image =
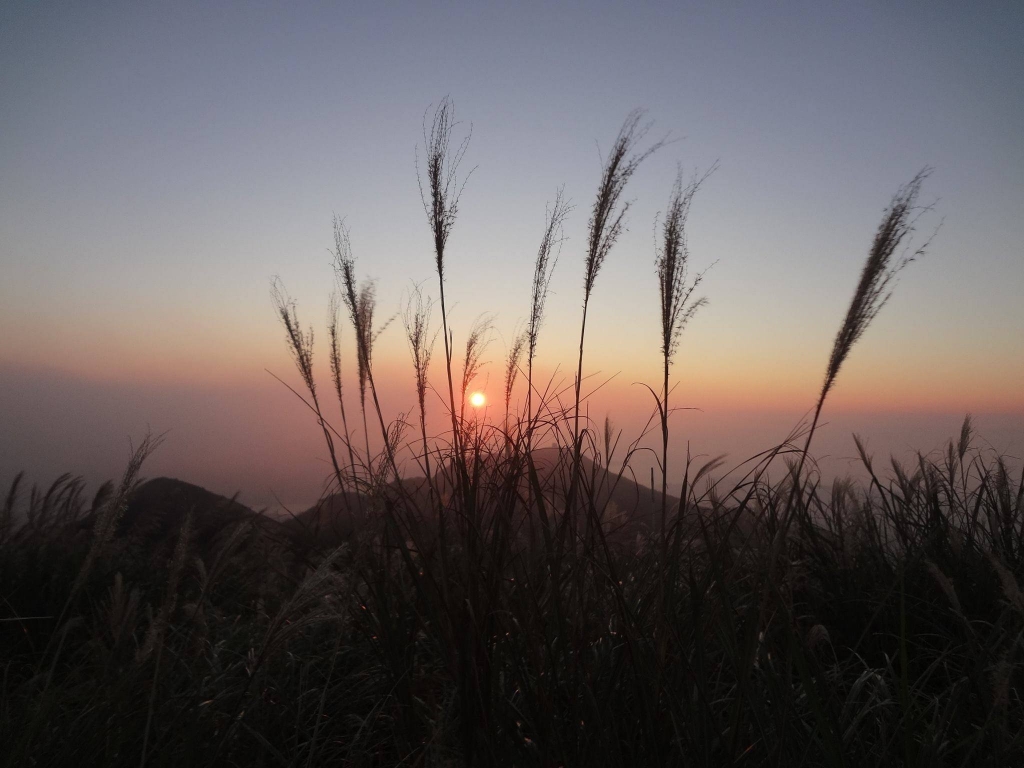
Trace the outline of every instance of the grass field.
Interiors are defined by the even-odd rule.
[[[14,482],[0,511],[0,762],[7,765],[474,766],[848,765],[964,766],[1024,764],[1024,707],[1020,697],[1024,616],[1024,483],[1002,458],[976,448],[969,418],[943,455],[922,456],[910,467],[860,454],[870,482],[821,484],[813,462],[813,435],[841,367],[891,293],[897,274],[926,247],[912,242],[924,172],[896,193],[883,218],[824,369],[821,391],[805,423],[738,467],[687,462],[685,478],[656,477],[650,489],[629,478],[630,457],[650,438],[664,468],[671,452],[671,366],[682,329],[701,305],[701,274],[690,272],[684,224],[703,177],[679,181],[669,198],[655,256],[661,311],[663,380],[650,388],[655,406],[647,434],[629,437],[587,421],[581,407],[588,306],[592,288],[623,227],[628,178],[660,145],[646,144],[640,113],[631,114],[607,156],[590,218],[577,375],[573,390],[557,394],[532,378],[548,286],[569,209],[560,194],[551,205],[538,251],[529,320],[506,360],[504,415],[483,422],[465,404],[484,352],[487,324],[475,326],[456,350],[444,293],[445,251],[458,209],[462,152],[449,101],[426,126],[420,171],[438,278],[437,305],[417,292],[403,314],[420,411],[418,421],[387,421],[377,400],[372,355],[377,332],[374,283],[359,283],[345,225],[335,222],[338,287],[328,331],[333,386],[325,389],[313,374],[313,338],[279,282],[273,294],[300,377],[295,392],[308,406],[332,463],[331,496],[295,520],[278,522],[179,482],[139,483],[145,459],[159,441],[148,439],[137,448],[122,478],[92,494],[70,475],[38,490]],[[427,434],[427,395],[437,334],[450,430]],[[358,393],[345,400],[339,337],[349,325],[357,341]],[[402,477],[395,454],[412,449],[423,473]]]

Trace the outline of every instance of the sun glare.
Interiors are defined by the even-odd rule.
[[[485,395],[481,392],[477,391],[477,392],[472,393],[469,399],[470,404],[475,408],[479,408],[485,405],[486,401]]]

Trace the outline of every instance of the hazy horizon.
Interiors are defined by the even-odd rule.
[[[265,372],[248,386],[195,387],[188,408],[181,407],[179,390],[173,385],[102,382],[55,375],[53,371],[18,372],[0,365],[0,410],[8,414],[0,455],[0,485],[7,485],[18,468],[27,470],[26,480],[46,484],[67,470],[82,475],[94,488],[107,479],[117,479],[128,459],[131,438],[136,446],[147,431],[166,432],[163,443],[142,468],[144,477],[171,476],[228,496],[240,493],[240,501],[251,507],[300,511],[315,503],[330,473],[322,438],[304,405]],[[826,483],[837,477],[864,478],[851,434],[863,436],[883,475],[890,472],[889,456],[912,463],[918,450],[926,455],[943,449],[949,439],[957,438],[965,414],[934,411],[877,413],[829,407],[812,449]],[[778,443],[806,416],[806,408],[750,411],[687,411],[674,416],[670,480],[674,486],[680,481],[687,440],[695,457],[711,458],[726,452],[725,472]],[[1024,413],[971,413],[977,437],[975,445],[1019,461],[1024,452]],[[607,398],[595,397],[591,412],[601,428],[605,413],[624,431],[623,445],[636,437],[641,422],[646,422],[649,393],[637,391],[629,409],[606,412]],[[415,405],[407,377],[382,389],[385,401],[399,401],[406,412]],[[639,483],[647,486],[653,455],[641,452],[631,463]],[[406,456],[403,473],[418,474],[417,465]],[[441,432],[443,414],[437,405],[432,421]],[[781,475],[785,466],[780,462],[771,476]]]
[[[414,5],[342,10],[311,6],[297,15],[264,6],[61,7],[15,2],[0,8],[0,271],[0,481],[22,468],[39,483],[71,471],[96,482],[120,473],[132,438],[168,432],[143,474],[176,476],[258,506],[310,503],[328,473],[321,436],[300,403],[264,370],[297,382],[268,294],[270,277],[279,274],[319,339],[317,369],[326,373],[325,318],[330,285],[331,217],[346,217],[360,274],[379,278],[379,315],[391,316],[414,281],[436,297],[431,244],[417,188],[415,154],[427,109],[449,94],[472,137],[465,161],[470,177],[452,239],[448,282],[457,350],[480,312],[496,313],[484,390],[497,401],[506,342],[528,310],[530,279],[547,205],[561,186],[573,203],[540,342],[539,373],[571,383],[578,333],[586,224],[604,152],[630,109],[647,108],[653,137],[675,139],[643,165],[628,188],[629,227],[596,280],[584,374],[612,382],[590,401],[593,419],[609,416],[633,439],[654,407],[648,392],[634,382],[657,383],[659,362],[653,228],[680,162],[687,174],[720,165],[695,199],[688,226],[692,267],[711,267],[702,289],[710,302],[686,330],[674,369],[674,405],[698,409],[673,415],[672,469],[677,472],[688,439],[695,454],[730,453],[729,467],[780,441],[814,403],[831,347],[884,207],[898,187],[929,165],[920,240],[943,221],[926,257],[905,271],[894,295],[845,364],[812,453],[833,458],[822,471],[841,476],[854,453],[850,432],[861,433],[879,458],[940,448],[970,411],[981,439],[1017,458],[1024,452],[1024,183],[1023,8],[1000,3],[869,4],[855,8],[672,5],[487,8],[454,2],[435,14]],[[382,335],[374,358],[386,417],[413,410],[415,399],[406,343],[398,320]],[[347,389],[356,392],[351,329],[345,328]]]

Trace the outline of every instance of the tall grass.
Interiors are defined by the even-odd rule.
[[[422,175],[418,175],[421,198],[433,241],[434,263],[438,279],[440,310],[445,353],[445,370],[447,378],[453,441],[460,484],[464,486],[468,481],[460,447],[460,427],[457,416],[452,369],[452,344],[445,290],[445,277],[447,245],[457,217],[460,198],[467,178],[459,179],[458,173],[470,140],[469,134],[457,145],[453,145],[453,132],[456,126],[454,103],[447,97],[437,105],[429,132],[424,118],[423,132],[425,149],[425,162],[426,190]]]
[[[625,228],[627,214],[631,206],[630,202],[622,199],[626,186],[641,164],[665,144],[662,140],[643,150],[637,149],[649,132],[651,124],[642,124],[644,113],[640,110],[634,110],[626,118],[605,160],[588,224],[587,249],[584,264],[583,300],[573,413],[573,471],[568,500],[568,509],[574,510],[575,494],[577,488],[582,447],[579,421],[587,315],[593,288],[601,268]]]
[[[408,299],[403,316],[403,321],[413,363],[415,387],[420,420],[422,447],[422,470],[429,483],[432,497],[436,492],[433,483],[433,474],[430,462],[430,450],[427,432],[427,419],[426,398],[429,385],[428,378],[430,364],[436,339],[436,334],[430,335],[430,317],[433,301],[424,297],[421,286],[415,285]]]
[[[662,482],[661,536],[665,540],[668,498],[669,393],[669,372],[683,329],[696,313],[707,301],[705,297],[694,297],[694,293],[703,280],[703,272],[697,274],[691,281],[689,277],[689,254],[686,232],[686,223],[693,198],[702,183],[712,171],[684,186],[681,168],[678,172],[661,229],[661,238],[655,261],[660,303],[661,336],[660,340],[663,368],[662,392],[660,398],[656,398],[661,423],[662,439],[662,454],[661,458]]]
[[[26,495],[18,478],[0,510],[0,646],[6,659],[0,692],[1,756],[7,765],[240,764],[293,766],[1014,765],[1024,760],[1024,706],[1019,693],[1024,667],[1024,477],[1013,476],[1006,460],[976,446],[970,418],[944,452],[884,471],[857,439],[869,483],[823,485],[808,452],[823,404],[853,346],[887,299],[898,271],[922,250],[909,244],[923,174],[898,192],[883,219],[834,347],[811,423],[779,444],[717,478],[720,463],[687,464],[676,497],[668,482],[670,370],[682,329],[699,306],[699,274],[688,278],[687,215],[700,182],[675,184],[656,245],[662,376],[651,423],[661,438],[662,492],[648,495],[630,480],[630,462],[646,435],[625,446],[608,420],[602,440],[579,424],[582,342],[571,408],[560,406],[561,393],[534,383],[532,371],[550,278],[568,209],[560,193],[549,210],[534,273],[530,318],[505,359],[506,416],[497,423],[464,413],[465,394],[485,361],[487,319],[465,333],[461,374],[453,363],[456,336],[439,298],[451,434],[430,435],[427,429],[432,303],[414,289],[403,317],[411,354],[421,430],[410,440],[426,478],[395,477],[404,420],[386,422],[373,384],[373,300],[357,286],[346,231],[339,242],[339,287],[384,447],[375,455],[332,426],[314,396],[311,334],[300,330],[293,304],[279,291],[277,307],[318,427],[328,444],[342,441],[349,464],[335,460],[336,490],[355,489],[366,510],[338,548],[304,534],[310,516],[277,524],[254,515],[233,526],[210,529],[210,510],[189,509],[174,539],[154,540],[137,521],[118,525],[145,453],[135,456],[118,490],[107,487],[90,504],[81,482],[67,477]],[[451,155],[451,102],[442,103],[428,136],[425,196],[442,293],[447,242],[460,188],[452,181],[465,145]],[[597,271],[621,228],[625,177],[605,166],[594,211],[583,261],[596,265],[585,286],[584,314]],[[643,136],[635,113],[619,136],[619,164],[647,156],[633,147]],[[342,398],[337,327],[330,333],[335,393]],[[788,456],[792,469],[773,483],[767,470]],[[309,515],[345,512],[329,502]],[[527,391],[512,408],[517,377]]]
[[[535,261],[531,291],[530,312],[526,332],[527,337],[526,408],[526,451],[529,456],[532,445],[532,435],[535,422],[533,406],[534,381],[533,372],[551,279],[564,241],[563,225],[573,207],[564,196],[564,189],[559,189],[552,204],[546,212],[544,231]]]

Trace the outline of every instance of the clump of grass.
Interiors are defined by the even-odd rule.
[[[502,490],[510,470],[507,441],[495,434],[495,451],[481,462],[477,517],[450,528],[443,558],[418,541],[395,540],[385,524],[347,547],[320,555],[288,545],[277,528],[247,536],[241,528],[212,553],[183,528],[172,554],[133,566],[133,548],[113,545],[96,557],[93,586],[111,600],[76,599],[62,626],[47,619],[47,603],[32,603],[33,571],[18,572],[35,552],[49,552],[51,571],[69,574],[56,590],[70,590],[74,576],[57,552],[76,516],[28,538],[20,532],[49,505],[44,492],[13,503],[14,537],[0,544],[0,568],[17,621],[0,621],[0,643],[8,663],[0,698],[0,722],[13,737],[0,751],[9,762],[157,762],[399,765],[409,761],[515,765],[547,762],[607,766],[645,764],[1015,764],[1022,754],[1020,685],[1024,658],[1015,640],[1024,624],[1017,585],[1024,574],[1020,546],[988,520],[1024,527],[1023,489],[968,437],[951,442],[955,464],[949,474],[946,454],[921,458],[918,473],[935,487],[919,494],[896,476],[828,495],[810,488],[783,553],[785,565],[766,594],[758,581],[773,558],[771,518],[785,513],[785,486],[757,481],[759,513],[738,538],[727,526],[747,492],[747,483],[691,494],[692,520],[672,519],[684,542],[673,572],[659,547],[569,540],[577,556],[562,556],[508,526]],[[406,515],[415,503],[393,485],[380,515]],[[50,639],[61,651],[48,682],[34,673]],[[673,573],[669,603],[660,599],[665,572]],[[79,491],[75,516],[92,507]],[[49,732],[67,733],[73,740],[45,738]]]
[[[357,287],[354,258],[349,231],[342,220],[336,216],[334,222],[334,236],[335,240],[334,261],[335,277],[356,336],[358,383],[368,466],[372,465],[367,422],[366,393],[370,393],[382,436],[384,448],[384,457],[397,478],[398,470],[389,436],[389,430],[385,424],[372,371],[373,350],[377,339],[395,317],[388,318],[380,327],[374,328],[374,318],[377,302],[375,281],[367,279]]]
[[[68,599],[61,613],[62,617],[66,614],[72,602],[84,585],[96,560],[114,536],[116,528],[124,512],[130,495],[138,481],[139,473],[144,462],[159,445],[162,438],[147,434],[137,448],[133,449],[129,460],[120,482],[114,492],[108,496],[106,501],[97,511],[95,527],[96,533],[85,559],[72,585]],[[12,490],[8,497],[12,499],[15,489],[12,485]],[[46,499],[44,499],[43,510],[47,508]]]
[[[310,401],[304,401],[314,412],[325,439],[338,487],[343,490],[346,485],[344,476],[338,463],[331,427],[323,414],[319,400],[316,381],[313,370],[313,352],[314,332],[312,326],[307,331],[303,331],[298,319],[296,303],[288,294],[279,278],[275,278],[271,284],[271,296],[278,316],[286,332],[286,343],[305,387],[310,396]],[[336,323],[330,322],[332,345],[336,340]],[[340,379],[338,379],[338,395],[340,400]],[[334,364],[334,354],[332,350],[332,367]]]

